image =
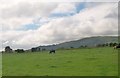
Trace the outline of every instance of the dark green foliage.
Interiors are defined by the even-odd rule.
[[[22,49],[18,49],[16,50],[15,51],[15,52],[19,53],[23,53],[26,52]]]
[[[10,46],[6,46],[5,48],[5,52],[10,53],[12,53],[12,48],[11,50]]]

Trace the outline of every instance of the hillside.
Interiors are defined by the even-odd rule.
[[[118,37],[116,36],[98,36],[96,37],[90,37],[77,40],[66,42],[55,45],[41,46],[35,47],[39,49],[39,50],[42,49],[48,50],[52,49],[65,48],[72,48],[70,47],[79,48],[81,46],[85,46],[85,45],[89,47],[93,47],[99,44],[101,44],[113,42],[118,42]]]

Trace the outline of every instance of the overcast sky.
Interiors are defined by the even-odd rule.
[[[1,42],[2,46],[0,49],[1,50],[6,46],[11,46],[12,49],[21,48],[28,49],[35,46],[53,44],[79,39],[86,37],[93,36],[102,36],[100,35],[106,36],[110,36],[108,35],[114,36],[118,34],[118,3],[116,2],[38,2],[38,0],[0,0],[0,27],[1,29],[0,33],[1,37],[0,38],[0,44]]]

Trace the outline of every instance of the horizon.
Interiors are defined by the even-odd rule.
[[[70,41],[63,42],[59,43],[52,44],[44,45],[35,46],[28,49],[18,48],[17,49],[29,50],[32,48],[41,47],[39,46],[43,47],[41,46],[47,46],[58,45],[64,43],[72,42],[84,39],[89,38],[90,38],[103,37],[120,37],[120,36],[93,36],[89,37],[85,37],[83,38]],[[0,52],[4,51],[5,50],[1,50]],[[16,50],[16,49],[12,49],[15,50]],[[8,44],[8,46],[9,46],[9,45]],[[10,45],[10,47],[11,47],[11,46]]]
[[[117,36],[118,34],[118,3],[116,2],[90,2],[48,2],[50,3],[33,2],[33,0],[27,1],[19,0],[17,1],[11,0],[10,3],[6,1],[0,1],[0,23],[1,29],[2,31],[0,33],[1,37],[0,41],[1,41],[2,46],[0,49],[0,51],[4,49],[5,46],[10,46],[14,49],[19,48],[28,49],[34,46],[44,45],[51,44],[61,43],[63,42],[72,41],[77,39],[81,39],[86,37],[101,36],[109,36],[109,35],[113,36]]]

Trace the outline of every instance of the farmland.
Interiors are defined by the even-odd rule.
[[[19,53],[3,53],[2,58],[2,64],[3,68],[2,75],[5,76],[117,76],[118,74],[118,50],[113,49],[113,48],[108,47],[105,47],[101,48],[84,48],[78,49],[60,50],[56,50],[56,53],[54,54],[49,54],[48,51],[41,52],[37,52]]]
[[[0,52],[0,78],[2,75],[2,54]]]

